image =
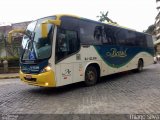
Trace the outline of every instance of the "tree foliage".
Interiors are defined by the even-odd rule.
[[[154,35],[155,33],[155,27],[157,27],[153,24],[154,25],[150,25],[146,31],[143,32],[148,33]]]
[[[101,11],[100,12],[101,15],[100,16],[96,16],[100,19],[97,21],[104,22],[106,21],[111,23],[118,24],[112,20],[108,17],[108,12],[109,14],[108,10],[106,13]]]

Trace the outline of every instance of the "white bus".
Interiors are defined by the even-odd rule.
[[[9,35],[14,32],[22,32],[24,35],[22,42],[22,50],[20,60],[20,79],[25,82],[31,85],[47,87],[56,87],[74,83],[84,81],[86,85],[90,86],[96,84],[100,77],[133,69],[138,71],[142,71],[144,66],[149,65],[153,63],[154,48],[153,45],[152,36],[148,34],[142,33],[116,25],[108,24],[103,23],[75,16],[67,15],[56,15],[48,17],[42,18],[34,21],[29,24],[26,30],[13,30]]]

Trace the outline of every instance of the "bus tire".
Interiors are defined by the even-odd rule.
[[[95,67],[91,65],[92,66],[88,66],[85,72],[85,82],[86,86],[91,86],[96,84],[98,80],[98,73]]]
[[[144,63],[143,65],[143,60],[141,59],[138,61],[137,72],[141,72],[143,69]]]

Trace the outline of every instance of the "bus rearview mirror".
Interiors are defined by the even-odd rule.
[[[51,20],[50,19],[43,21],[42,24],[53,24],[59,26],[61,24],[61,20]]]
[[[46,23],[42,23],[41,26],[41,32],[42,38],[46,38],[47,36],[47,29],[48,31],[47,24]]]
[[[48,31],[47,33],[48,28],[47,24],[53,24],[59,26],[61,24],[61,20],[52,20],[48,19],[48,20],[43,21],[41,25],[41,32],[42,38],[46,38],[48,33]]]

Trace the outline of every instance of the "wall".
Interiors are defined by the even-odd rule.
[[[4,26],[0,26],[0,59],[1,57],[12,56],[17,56],[19,55],[19,51],[21,44],[21,42],[23,35],[18,33],[19,34],[13,34],[13,40],[12,44],[8,44],[7,40],[8,32],[14,29],[26,29],[26,28],[30,22],[31,21],[27,21],[27,22],[16,23],[12,24],[9,26],[10,25]]]

